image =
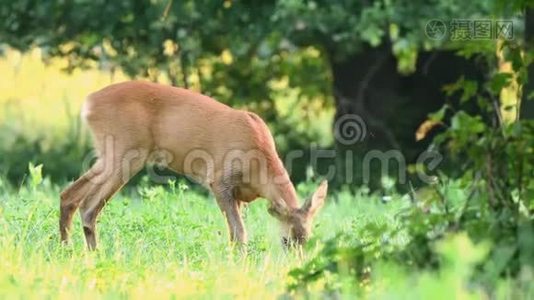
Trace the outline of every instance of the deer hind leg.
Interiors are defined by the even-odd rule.
[[[63,191],[60,196],[60,219],[59,224],[60,230],[61,242],[65,244],[69,242],[69,234],[72,222],[72,218],[76,210],[77,210],[81,203],[87,196],[91,188],[93,179],[98,176],[98,169],[100,168],[101,162],[97,161],[90,170],[89,170]]]
[[[82,220],[82,224],[87,246],[91,250],[95,250],[97,245],[96,232],[96,221],[99,214],[105,205],[113,195],[125,185],[129,180],[132,177],[140,171],[144,165],[146,160],[146,154],[139,155],[140,151],[133,151],[134,155],[126,154],[117,156],[116,160],[112,162],[113,169],[99,177],[95,182],[87,196],[81,204],[80,209],[80,215]]]
[[[220,208],[226,219],[230,235],[230,240],[244,245],[247,241],[247,235],[243,220],[240,213],[240,201],[236,199],[233,194],[233,185],[226,183],[222,182],[212,186],[212,190],[216,198],[218,204]]]
[[[91,250],[96,249],[96,234],[95,229],[96,218],[98,214],[102,209],[105,204],[111,197],[115,193],[121,188],[124,183],[121,182],[120,178],[117,174],[113,174],[103,182],[93,185],[89,194],[80,206],[80,215],[82,220],[82,224],[87,246]]]

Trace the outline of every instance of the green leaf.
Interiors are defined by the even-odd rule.
[[[29,165],[30,181],[32,187],[34,188],[38,186],[38,185],[42,183],[43,179],[42,173],[42,169],[43,165],[41,164],[36,166],[31,162],[30,161]]]
[[[491,79],[489,83],[489,87],[491,91],[495,94],[499,94],[503,88],[508,87],[511,83],[512,77],[513,79],[513,74],[511,73],[496,73]]]
[[[468,80],[464,80],[463,83],[463,93],[461,99],[460,98],[461,103],[465,102],[470,99],[474,96],[476,95],[478,88],[478,84],[476,81]]]
[[[428,115],[428,118],[432,121],[437,122],[441,122],[443,119],[448,108],[448,105],[444,105],[442,108],[435,112]]]

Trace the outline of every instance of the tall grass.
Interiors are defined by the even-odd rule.
[[[99,222],[99,249],[95,252],[86,251],[80,222],[76,219],[73,225],[72,246],[60,246],[58,236],[58,200],[59,188],[47,179],[42,180],[37,169],[26,184],[16,190],[3,182],[0,188],[0,297],[43,298],[82,298],[127,296],[136,298],[176,296],[180,298],[197,297],[214,298],[273,298],[283,294],[289,279],[287,273],[315,252],[319,239],[315,239],[305,255],[301,256],[296,252],[285,252],[281,246],[276,221],[267,214],[266,203],[259,200],[246,208],[244,214],[250,237],[246,256],[229,244],[224,220],[214,200],[187,189],[183,183],[165,188],[161,186],[150,186],[144,180],[137,189],[124,192],[115,197],[105,208]],[[316,224],[316,237],[326,238],[333,237],[337,230],[350,230],[358,220],[350,208],[353,204],[346,201],[335,205],[331,203]]]
[[[487,253],[486,244],[474,245],[464,233],[453,236],[436,245],[442,255],[443,266],[436,272],[429,270],[418,272],[393,264],[382,264],[373,269],[372,277],[361,281],[357,281],[351,270],[322,275],[321,279],[302,290],[290,290],[296,279],[291,270],[309,264],[310,260],[320,264],[317,256],[323,248],[323,241],[332,239],[340,233],[360,239],[369,235],[361,229],[370,224],[396,223],[396,215],[411,202],[405,197],[394,194],[391,203],[383,204],[377,196],[342,192],[329,196],[328,202],[315,223],[313,237],[302,252],[283,250],[279,239],[277,222],[266,213],[266,201],[260,200],[249,205],[243,212],[250,238],[245,254],[229,244],[224,219],[213,199],[191,190],[183,183],[152,187],[145,179],[137,187],[118,194],[105,208],[98,223],[99,247],[94,253],[86,250],[80,221],[76,218],[73,226],[72,245],[60,246],[58,232],[58,211],[60,187],[42,178],[39,167],[32,167],[30,177],[22,187],[15,188],[0,180],[0,299],[58,298],[63,299],[144,298],[271,299],[283,297],[338,298],[352,299],[355,295],[374,298],[400,298],[475,299],[488,297],[480,287],[469,284],[474,263],[484,258]],[[521,295],[528,298],[528,291],[514,291],[512,282],[502,280],[496,288],[498,299]],[[299,185],[299,194],[311,189],[312,185]],[[351,244],[350,240],[339,241],[341,246]],[[405,241],[391,241],[402,245]]]

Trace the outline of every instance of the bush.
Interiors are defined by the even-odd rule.
[[[324,282],[326,289],[337,291],[335,278],[357,282],[364,286],[379,284],[376,271],[386,264],[406,272],[432,272],[435,276],[448,272],[448,265],[456,265],[457,279],[472,290],[477,290],[491,297],[499,295],[499,287],[508,280],[512,280],[510,296],[514,297],[532,295],[534,278],[534,179],[531,174],[534,169],[534,120],[514,120],[507,122],[503,119],[498,99],[501,91],[515,80],[518,86],[526,82],[525,71],[532,59],[527,55],[520,55],[514,45],[506,44],[502,47],[512,61],[516,75],[496,72],[483,87],[463,79],[446,87],[447,94],[461,93],[463,102],[475,103],[484,114],[472,115],[463,110],[453,111],[448,105],[429,117],[435,122],[441,122],[447,129],[435,138],[432,147],[448,153],[449,161],[456,165],[457,175],[454,179],[440,173],[438,183],[421,189],[432,192],[411,193],[405,197],[411,199],[405,208],[397,214],[391,223],[376,224],[370,223],[350,234],[344,234],[327,242],[321,253],[303,267],[293,270],[291,274],[295,281],[289,287],[294,290],[306,289],[311,283]],[[465,260],[463,249],[446,255],[443,249],[451,246],[442,241],[451,239],[466,244],[467,249],[478,249],[472,259]],[[360,287],[356,290],[362,294],[365,290]],[[522,96],[518,90],[518,100]],[[445,116],[451,117],[447,123]]]

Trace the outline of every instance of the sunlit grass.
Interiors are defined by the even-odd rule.
[[[97,252],[86,251],[80,223],[76,217],[73,228],[72,245],[65,247],[60,246],[58,236],[58,200],[59,188],[48,181],[41,182],[37,180],[16,190],[1,187],[0,208],[0,297],[43,298],[83,298],[125,296],[137,298],[176,296],[180,298],[198,297],[207,298],[274,298],[285,293],[288,280],[288,272],[316,253],[319,240],[333,237],[340,230],[349,230],[358,222],[356,211],[349,208],[355,205],[348,201],[330,203],[316,223],[316,238],[303,257],[296,252],[287,252],[281,247],[276,220],[267,214],[266,203],[260,200],[248,206],[245,211],[245,220],[250,237],[246,256],[229,245],[224,219],[213,199],[183,188],[184,184],[172,189],[142,183],[137,192],[127,191],[117,196],[106,206],[99,222],[100,246]]]
[[[41,181],[35,173],[21,188],[13,188],[0,179],[0,299],[34,299],[49,298],[72,299],[130,298],[139,299],[153,298],[204,299],[274,299],[286,296],[321,298],[327,297],[352,298],[357,295],[375,298],[443,298],[480,299],[488,296],[480,288],[468,284],[473,265],[488,253],[488,244],[473,244],[465,233],[450,236],[435,245],[447,263],[439,271],[425,270],[414,272],[407,268],[390,263],[378,264],[372,271],[372,278],[358,282],[352,273],[326,274],[303,290],[291,291],[287,287],[296,281],[290,274],[291,270],[302,267],[318,256],[325,242],[340,233],[356,236],[366,236],[361,230],[371,223],[395,224],[395,215],[410,202],[395,194],[391,203],[383,204],[377,196],[340,192],[329,197],[327,205],[319,215],[314,227],[314,236],[302,252],[284,250],[280,244],[277,221],[266,213],[266,200],[260,200],[245,207],[244,216],[250,239],[245,253],[231,246],[228,240],[224,219],[212,197],[187,189],[186,185],[156,186],[144,181],[135,189],[126,190],[115,197],[105,208],[98,223],[99,247],[97,251],[87,251],[79,218],[75,218],[70,246],[60,246],[58,230],[58,196],[61,188],[47,180]],[[528,295],[527,290],[523,292],[514,290],[514,283],[502,280],[497,288],[499,298],[508,298],[514,295]],[[312,184],[299,186],[299,194],[304,195],[312,188]],[[326,286],[335,287],[337,292],[329,291]]]

